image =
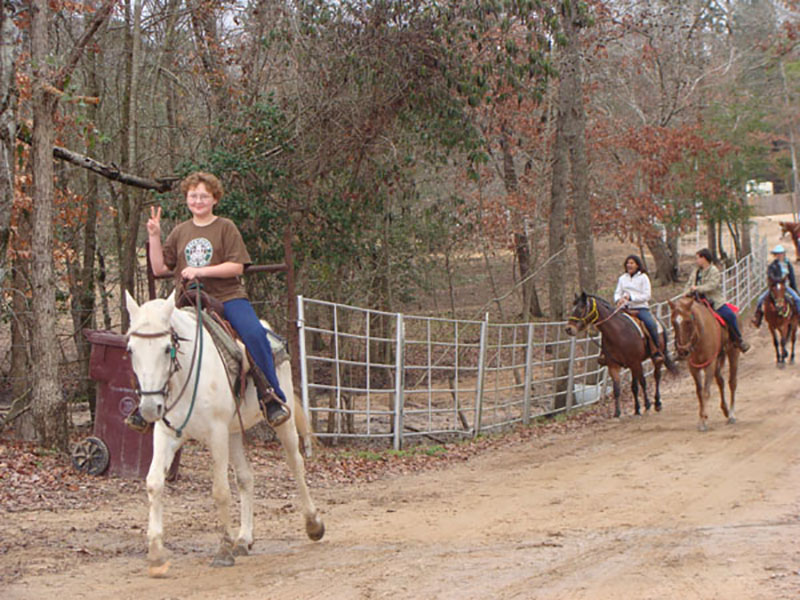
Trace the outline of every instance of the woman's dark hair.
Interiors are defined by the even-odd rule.
[[[623,265],[624,270],[627,272],[627,262],[632,259],[636,264],[639,272],[643,274],[647,274],[644,264],[641,258],[638,255],[632,254],[625,258]]]
[[[696,252],[696,256],[702,257],[706,259],[710,264],[713,264],[714,260],[713,261],[713,256],[711,252],[708,248],[704,248]]]

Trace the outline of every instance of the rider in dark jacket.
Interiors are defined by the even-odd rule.
[[[786,277],[789,284],[785,290],[792,298],[795,304],[798,314],[800,314],[800,294],[798,294],[794,270],[792,265],[785,256],[785,250],[782,245],[777,245],[771,252],[774,259],[768,266],[767,272],[768,280],[768,284],[774,281],[780,281]],[[760,327],[763,317],[763,303],[769,293],[769,287],[759,298],[754,316],[753,315],[752,323],[756,328]]]

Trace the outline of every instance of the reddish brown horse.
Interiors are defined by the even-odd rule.
[[[695,382],[699,408],[699,417],[698,430],[707,431],[708,416],[706,406],[710,396],[711,376],[716,380],[720,392],[721,402],[721,410],[731,424],[735,422],[734,409],[737,378],[739,351],[730,338],[728,330],[719,323],[711,308],[691,297],[683,297],[674,302],[670,301],[671,319],[674,331],[676,351],[681,358],[687,357],[690,370]],[[722,371],[727,356],[729,360],[730,407],[726,404]]]
[[[785,236],[788,232],[790,235],[795,247],[796,262],[800,262],[800,223],[788,222],[780,222],[781,230],[782,230],[781,237]]]
[[[786,277],[782,279],[770,282],[769,293],[764,301],[764,315],[769,327],[776,353],[776,361],[780,367],[785,366],[785,359],[789,355],[786,349],[786,341],[791,338],[791,353],[790,362],[794,364],[796,335],[799,318],[794,303],[791,298],[787,299],[786,288]]]
[[[582,292],[581,296],[576,296],[566,330],[569,335],[575,335],[592,325],[602,333],[602,351],[606,365],[613,381],[615,405],[614,417],[620,417],[620,373],[622,368],[630,368],[632,376],[631,384],[635,405],[635,414],[640,416],[640,406],[638,396],[638,389],[640,384],[644,398],[645,410],[649,412],[650,406],[642,362],[650,358],[647,340],[643,336],[643,326],[638,326],[631,316],[621,309],[615,309],[603,299]],[[666,359],[653,360],[655,385],[655,410],[660,411],[662,407],[660,392],[661,368]],[[657,342],[664,357],[667,357],[666,334]],[[667,358],[667,365],[674,370],[674,364]]]

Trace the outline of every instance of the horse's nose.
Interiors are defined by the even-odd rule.
[[[142,416],[146,421],[151,423],[157,421],[163,417],[164,408],[162,404],[155,404],[148,402],[141,402],[139,409]]]

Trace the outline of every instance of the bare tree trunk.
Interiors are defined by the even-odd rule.
[[[107,275],[107,271],[105,263],[105,258],[101,250],[97,248],[97,261],[98,265],[97,280],[97,284],[99,289],[103,319],[103,328],[109,331],[112,327],[110,309],[108,299],[109,295],[108,286],[106,285]]]
[[[593,238],[591,205],[588,186],[588,164],[585,146],[586,117],[583,96],[583,63],[579,33],[581,23],[579,19],[577,3],[571,2],[567,8],[568,12],[564,28],[567,38],[566,54],[571,67],[565,71],[565,76],[572,79],[569,87],[573,90],[572,99],[569,153],[570,151],[571,177],[574,188],[573,206],[574,212],[579,283],[582,290],[593,294],[597,289],[595,256]]]
[[[32,280],[33,296],[33,337],[31,345],[36,375],[33,380],[32,399],[32,413],[38,441],[42,446],[57,448],[66,451],[68,446],[68,433],[66,404],[62,395],[58,372],[59,368],[57,340],[54,335],[56,327],[55,282],[53,260],[53,240],[54,202],[52,148],[54,140],[53,115],[57,99],[45,89],[48,84],[46,69],[49,55],[49,4],[47,0],[33,0],[31,30],[33,77],[33,132],[32,141],[33,203],[33,233],[32,237],[33,259]]]
[[[54,117],[59,97],[59,91],[72,74],[85,48],[97,30],[108,17],[114,5],[114,0],[107,0],[98,8],[82,35],[68,55],[64,58],[63,65],[50,81],[50,43],[48,25],[50,17],[48,0],[33,0],[31,4],[31,43],[33,124],[31,162],[33,187],[32,266],[31,278],[33,313],[31,348],[33,379],[31,409],[37,440],[43,446],[57,448],[64,451],[68,450],[68,425],[66,403],[59,381],[59,356],[56,332],[56,291],[53,260],[54,239],[53,230],[54,216],[54,168],[53,163]]]
[[[82,248],[78,246],[81,240],[81,236],[76,236],[74,249],[76,256],[80,256],[80,261],[69,261],[68,268],[70,287],[70,295],[73,329],[73,340],[75,344],[81,374],[78,393],[79,397],[86,398],[88,402],[92,421],[95,415],[95,383],[89,376],[89,363],[91,347],[83,332],[84,328],[94,328],[95,294],[96,290],[94,278],[95,258],[97,247],[96,232],[98,216],[98,199],[99,193],[98,176],[90,171],[86,171],[86,216],[83,229]],[[97,65],[96,54],[92,53],[89,57],[86,77],[90,95],[98,97],[100,92],[97,80]],[[95,104],[86,104],[87,120],[92,123],[98,123],[98,111]]]
[[[219,53],[221,46],[218,39],[216,16],[213,3],[194,1],[191,20],[196,43],[197,52],[204,67],[206,78],[212,92],[213,107],[217,115],[224,115],[230,103],[230,97],[225,68],[221,64]]]
[[[566,243],[566,210],[569,186],[569,170],[568,129],[570,101],[569,96],[571,92],[568,83],[568,76],[561,80],[558,98],[557,117],[557,126],[553,151],[552,178],[551,185],[548,245],[549,265],[548,271],[550,316],[553,320],[563,320],[565,313],[565,277],[566,259],[565,255]]]
[[[142,5],[141,0],[135,0],[132,14],[129,1],[126,5],[127,34],[126,39],[126,69],[127,73],[122,132],[122,149],[121,158],[128,171],[135,172],[137,163],[137,115],[136,111],[140,56],[140,28]],[[123,187],[119,195],[120,207],[118,220],[116,224],[120,267],[120,290],[128,290],[135,295],[136,246],[140,222],[141,194]],[[128,329],[128,314],[124,307],[124,293],[119,293],[119,300],[123,331]]]
[[[648,248],[653,256],[656,266],[656,271],[654,278],[663,285],[667,285],[677,280],[677,276],[675,258],[669,245],[659,236],[647,240],[646,244]]]
[[[7,251],[10,233],[10,222],[14,197],[14,182],[15,168],[14,151],[16,132],[17,95],[15,81],[15,62],[18,54],[17,29],[13,19],[13,4],[4,1],[0,7],[0,287],[5,277]]]
[[[548,273],[549,286],[550,316],[554,321],[561,321],[565,319],[566,259],[566,214],[570,185],[570,146],[575,143],[576,131],[574,108],[574,96],[581,92],[575,74],[577,66],[575,62],[576,50],[567,48],[561,59],[555,139],[553,153],[548,249],[550,263]],[[555,387],[554,409],[565,408],[567,401],[567,381],[566,376],[568,371],[567,348],[560,344],[556,346],[554,367]],[[562,25],[565,30],[571,29],[572,17],[565,13],[562,17]]]
[[[744,218],[741,223],[741,239],[742,257],[752,253],[751,224],[749,218]],[[739,200],[744,204],[744,199]]]
[[[11,365],[9,373],[11,384],[11,393],[15,403],[12,407],[12,412],[21,412],[21,416],[14,422],[15,434],[18,438],[26,440],[35,440],[36,433],[30,408],[32,379],[31,358],[29,353],[31,332],[31,308],[27,299],[27,293],[29,286],[24,273],[29,271],[25,260],[18,256],[13,260],[12,267],[11,286],[12,290],[11,303],[12,310],[11,329]],[[23,228],[27,228],[29,224],[25,222],[19,225]]]
[[[521,316],[523,320],[527,320],[533,316],[540,316],[532,313],[540,311],[536,295],[535,282],[531,275],[532,267],[530,244],[523,216],[517,213],[514,217],[514,231],[513,235],[515,259],[519,269],[522,293],[522,307]],[[503,155],[503,175],[506,192],[512,196],[517,194],[519,189],[518,180],[513,154],[511,150],[511,137],[505,125],[503,125],[501,144]]]
[[[800,190],[800,175],[798,172],[798,165],[795,136],[795,129],[793,120],[790,120],[788,125],[789,135],[789,142],[792,171],[792,205],[793,221],[797,222],[798,218],[798,206]],[[784,101],[787,108],[790,112],[794,112],[794,107],[791,100],[787,83],[784,64],[783,60],[779,60],[779,64],[782,82]]]
[[[718,258],[717,253],[717,243],[716,222],[710,219],[706,219],[707,233],[707,247],[711,252],[715,263]]]

